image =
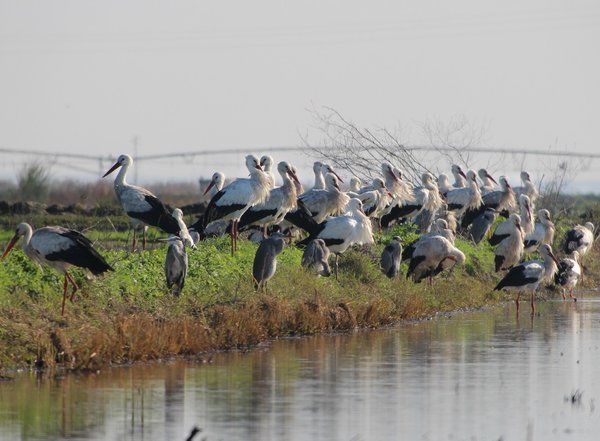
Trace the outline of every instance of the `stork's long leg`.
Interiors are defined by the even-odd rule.
[[[64,311],[66,299],[68,285],[68,281],[67,274],[65,271],[64,275],[63,292],[63,298],[61,312],[61,316],[65,315],[64,314]]]
[[[339,256],[336,252],[335,257],[335,274],[336,282],[338,279],[338,260]]]
[[[142,248],[144,252],[146,248],[147,237],[146,236],[146,232],[147,230],[144,225],[142,228],[143,230],[143,246]]]
[[[71,284],[72,284],[73,288],[70,298],[70,301],[73,301],[76,291],[80,289],[79,288],[77,284],[70,274],[67,272],[65,272],[65,274]]]
[[[133,235],[132,248],[132,252],[135,252],[136,242],[136,230],[134,226],[133,228]]]
[[[235,228],[233,219],[230,224],[231,228],[230,229],[231,247],[231,254],[234,255],[234,237],[235,233],[234,228]]]
[[[517,294],[517,297],[515,301],[516,305],[516,310],[518,316],[519,310],[519,303],[521,294],[520,290]]]
[[[535,311],[535,306],[534,302],[535,298],[535,289],[533,289],[531,295],[531,310],[530,314],[533,318]]]
[[[561,291],[563,302],[566,300],[566,292],[565,288],[562,288]]]

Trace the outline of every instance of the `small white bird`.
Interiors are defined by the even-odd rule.
[[[24,237],[22,248],[23,252],[33,261],[41,265],[49,266],[64,275],[62,308],[61,313],[63,316],[68,286],[70,282],[73,288],[70,299],[73,300],[75,293],[79,288],[77,284],[68,271],[71,266],[75,266],[89,270],[93,275],[99,275],[105,272],[114,270],[96,250],[89,239],[80,232],[58,226],[51,226],[40,228],[34,231],[28,223],[20,223],[17,227],[14,235],[7,246],[0,260],[5,258],[22,235]]]
[[[136,238],[136,228],[143,227],[143,249],[145,249],[146,241],[146,225],[155,226],[170,234],[176,235],[179,234],[179,225],[170,212],[166,205],[159,200],[156,196],[146,189],[138,186],[131,185],[126,182],[126,175],[133,162],[132,158],[128,155],[124,154],[119,156],[116,162],[102,177],[106,177],[118,168],[120,168],[119,172],[114,182],[114,188],[118,199],[126,213],[131,219],[133,227],[133,241],[132,250],[135,250]]]
[[[569,290],[569,296],[575,300],[577,300],[573,295],[574,289],[579,279],[582,275],[582,271],[579,262],[579,254],[576,250],[572,252],[572,257],[568,258],[564,258],[559,261],[557,273],[555,275],[554,280],[557,285],[561,286],[561,293],[564,301],[566,298],[566,290]]]
[[[552,281],[557,269],[558,261],[554,255],[551,246],[547,244],[543,244],[538,248],[543,260],[537,260],[527,261],[513,267],[509,271],[500,281],[493,290],[512,290],[517,291],[516,307],[518,315],[519,309],[519,301],[522,291],[531,290],[531,315],[533,316],[535,309],[534,303],[536,290],[543,281]]]

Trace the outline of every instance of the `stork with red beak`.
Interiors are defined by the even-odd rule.
[[[145,249],[146,243],[146,225],[155,226],[172,235],[178,235],[180,231],[180,227],[177,221],[171,214],[171,210],[152,193],[147,189],[126,183],[126,177],[129,167],[133,164],[133,159],[128,155],[124,154],[119,156],[116,163],[102,176],[107,176],[120,167],[120,169],[114,183],[115,193],[127,215],[130,217],[134,229],[132,250],[135,250],[136,238],[136,228],[143,227],[143,249]]]

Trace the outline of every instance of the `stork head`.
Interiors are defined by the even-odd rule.
[[[543,259],[549,258],[553,260],[557,265],[559,265],[559,261],[558,260],[554,254],[550,245],[548,244],[542,244],[539,249],[539,253],[545,258]]]
[[[401,179],[401,171],[396,172],[396,169],[388,162],[383,162],[381,166],[382,173],[386,179],[390,179],[397,182]]]
[[[120,155],[115,163],[103,176],[104,177],[108,176],[110,174],[118,168],[123,167],[129,167],[133,162],[133,161],[132,157],[126,154],[121,154],[123,155]]]
[[[225,180],[224,174],[220,172],[215,172],[212,176],[211,180],[209,184],[203,194],[205,195],[209,192],[211,188],[215,187],[217,190],[221,190],[224,184],[224,180]]]
[[[542,223],[545,224],[551,224],[551,220],[550,213],[547,209],[540,209],[538,212],[538,216]]]
[[[287,175],[291,180],[297,184],[299,184],[300,183],[295,171],[295,169],[286,161],[283,161],[279,162],[277,167],[279,172],[282,177],[282,178]]]
[[[273,158],[269,155],[263,155],[260,159],[260,164],[262,167],[264,171],[269,172],[272,168],[273,162]]]
[[[527,171],[523,171],[520,173],[520,177],[521,179],[524,183],[527,182],[531,182],[531,179],[529,174]]]
[[[327,173],[325,176],[325,184],[327,189],[331,190],[335,189],[340,192],[340,188],[337,176],[336,175],[331,173]]]
[[[467,179],[467,177],[460,166],[456,164],[451,165],[451,169],[452,173],[456,176],[457,175],[461,176],[466,179]]]
[[[343,183],[344,182],[339,176],[333,169],[329,164],[324,164],[326,163],[322,164],[322,172],[325,176],[328,173],[335,175],[335,176],[339,181]]]
[[[522,231],[521,228],[521,218],[518,214],[514,213],[512,213],[509,217],[510,221],[520,230]]]
[[[15,233],[8,244],[5,250],[0,259],[4,259],[9,253],[21,236],[25,236],[27,233],[32,231],[31,226],[26,223],[21,223],[16,226]]]
[[[505,176],[501,176],[500,179],[500,184],[501,186],[504,191],[508,191],[512,190],[512,188],[508,182]]]
[[[315,174],[322,173],[322,168],[323,164],[319,161],[315,161],[313,164],[313,170]]]
[[[354,176],[350,179],[350,190],[356,192],[359,190],[362,185],[362,181],[358,177]]]
[[[245,158],[245,162],[246,166],[251,174],[256,173],[256,170],[263,171],[263,169],[258,158],[256,156],[252,155],[247,155]]]
[[[347,209],[350,211],[356,212],[360,212],[364,214],[363,208],[363,204],[361,200],[357,198],[351,198],[347,204]]]
[[[477,175],[474,170],[469,169],[467,173],[467,179],[470,181],[477,182]]]

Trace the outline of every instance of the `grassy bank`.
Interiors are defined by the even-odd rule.
[[[438,277],[431,288],[427,283],[414,284],[403,277],[390,281],[379,272],[378,263],[380,252],[391,236],[397,234],[408,241],[416,235],[410,227],[398,227],[386,234],[378,237],[375,246],[350,250],[340,258],[340,278],[317,278],[303,271],[300,265],[301,251],[291,245],[279,256],[277,273],[270,283],[267,295],[255,293],[251,281],[252,262],[257,245],[243,240],[236,255],[230,256],[228,238],[217,238],[201,243],[197,251],[189,251],[189,273],[182,296],[177,299],[167,292],[163,272],[166,245],[156,243],[146,252],[129,253],[124,246],[126,232],[96,228],[85,233],[97,240],[97,247],[116,270],[94,280],[87,280],[83,272],[74,268],[73,273],[81,287],[75,302],[67,304],[64,316],[60,314],[62,295],[62,277],[52,270],[38,268],[17,249],[0,264],[0,367],[59,366],[70,368],[97,368],[108,364],[157,359],[178,355],[193,356],[207,351],[249,347],[270,338],[387,325],[405,319],[418,319],[443,311],[477,307],[507,299],[506,294],[491,291],[499,277],[493,273],[493,251],[487,244],[474,245],[458,240],[457,245],[467,256],[466,263],[447,277]],[[90,225],[81,225],[82,219],[55,223],[83,229],[103,221],[86,220]],[[2,231],[0,241],[3,247],[12,235],[12,231]],[[597,259],[587,259],[593,274]],[[597,286],[591,277],[586,280],[588,286]]]

